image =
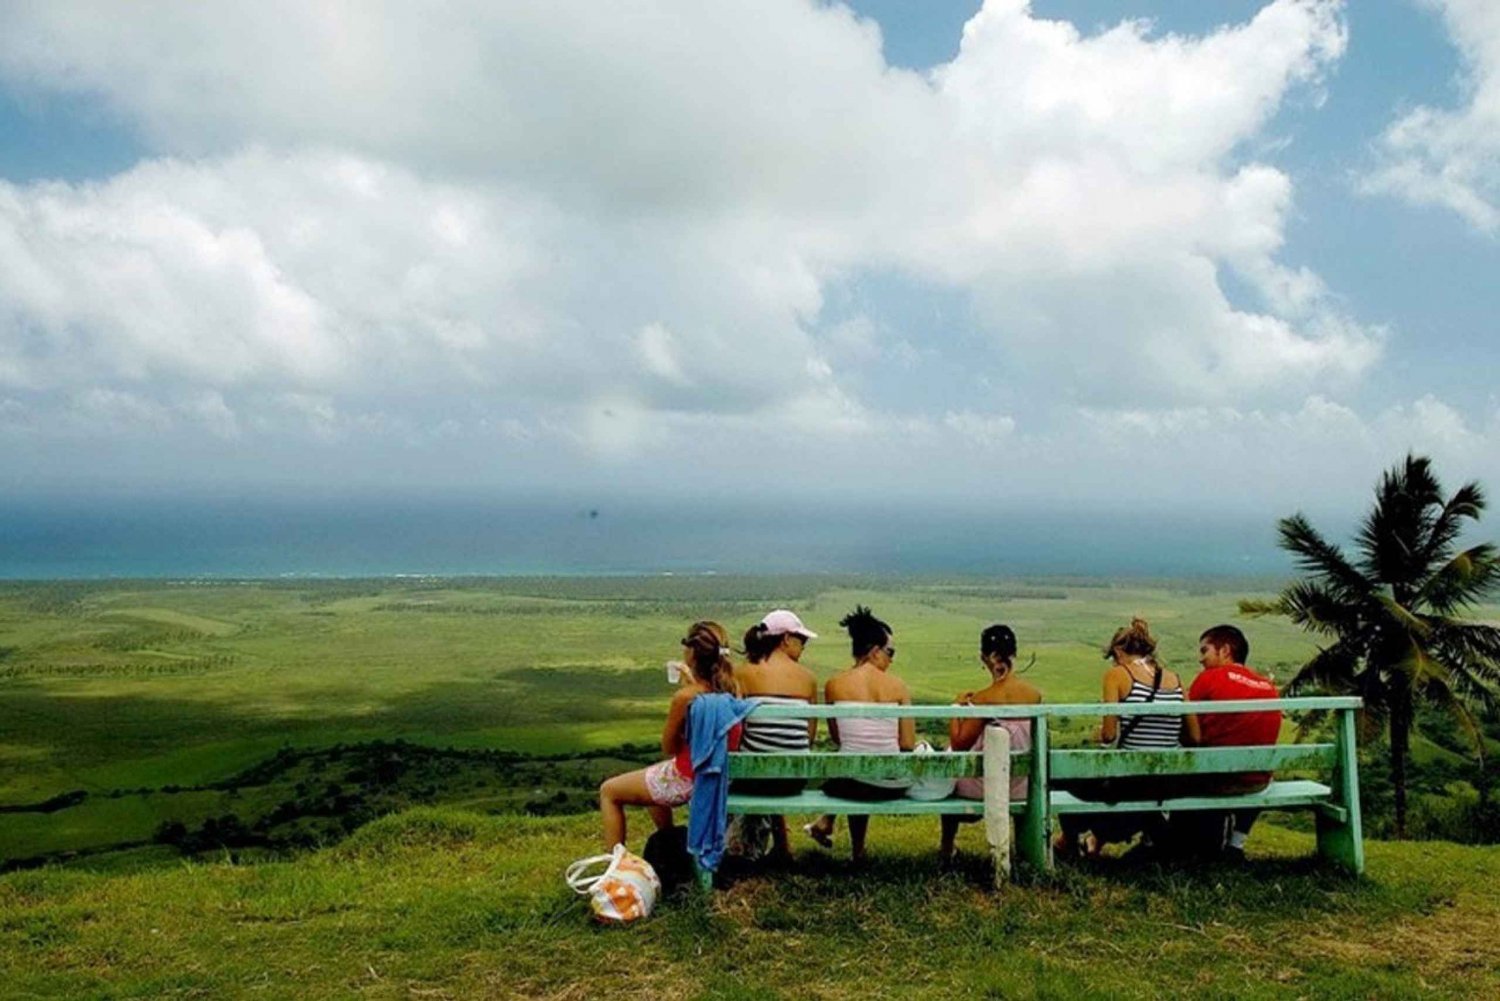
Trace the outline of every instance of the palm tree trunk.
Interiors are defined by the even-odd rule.
[[[1395,818],[1395,837],[1402,840],[1406,837],[1407,802],[1406,767],[1409,750],[1412,709],[1410,693],[1399,691],[1393,694],[1390,721],[1391,774],[1394,792]]]

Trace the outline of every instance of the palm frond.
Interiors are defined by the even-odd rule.
[[[1425,577],[1429,537],[1443,504],[1440,485],[1432,473],[1430,460],[1409,454],[1403,463],[1385,472],[1377,488],[1375,502],[1363,521],[1356,539],[1362,554],[1360,566],[1370,577],[1392,586],[1400,597]]]
[[[1362,604],[1354,604],[1341,600],[1336,593],[1321,582],[1299,581],[1288,586],[1277,601],[1280,611],[1296,624],[1325,635],[1354,636],[1360,632]]]
[[[1430,700],[1451,711],[1460,726],[1473,742],[1476,753],[1482,768],[1485,760],[1485,740],[1483,731],[1474,715],[1465,704],[1463,699],[1441,682],[1436,682],[1429,694]]]
[[[1281,598],[1271,600],[1255,599],[1243,599],[1238,602],[1238,612],[1241,616],[1252,617],[1261,617],[1269,615],[1284,615],[1288,614]]]
[[[1431,575],[1414,600],[1414,604],[1423,605],[1442,615],[1476,603],[1500,586],[1500,551],[1492,544],[1484,543],[1458,553]]]
[[[1278,522],[1279,546],[1291,553],[1298,567],[1323,579],[1343,598],[1362,599],[1371,593],[1371,583],[1346,558],[1339,547],[1327,541],[1300,512]]]
[[[1359,690],[1358,676],[1359,656],[1347,643],[1339,642],[1322,649],[1310,660],[1302,666],[1284,687],[1284,694],[1290,696],[1308,693],[1351,694]]]
[[[1377,602],[1392,621],[1410,636],[1425,640],[1432,634],[1433,626],[1421,616],[1412,612],[1389,595],[1378,595]]]
[[[1464,520],[1477,521],[1486,505],[1486,499],[1482,488],[1476,482],[1470,482],[1459,488],[1444,504],[1441,512],[1435,517],[1430,530],[1426,558],[1428,565],[1445,558],[1448,551],[1462,533]]]
[[[1487,678],[1482,668],[1477,670],[1474,662],[1458,658],[1449,661],[1450,667],[1449,687],[1455,696],[1465,703],[1466,707],[1476,708],[1487,713],[1493,712],[1500,701],[1491,681]]]
[[[1448,658],[1474,662],[1479,671],[1493,684],[1500,685],[1500,627],[1479,623],[1473,623],[1444,618],[1432,618],[1434,630],[1431,642],[1433,647],[1444,652]]]

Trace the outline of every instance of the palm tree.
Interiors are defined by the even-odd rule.
[[[1463,613],[1500,585],[1500,552],[1488,542],[1460,550],[1457,543],[1466,521],[1477,521],[1485,505],[1483,490],[1475,483],[1466,484],[1445,500],[1428,458],[1409,455],[1380,478],[1374,504],[1359,527],[1353,560],[1326,539],[1299,513],[1279,521],[1280,546],[1291,553],[1306,577],[1289,585],[1273,602],[1243,602],[1243,612],[1280,614],[1330,641],[1291,679],[1288,692],[1315,690],[1359,694],[1370,714],[1388,723],[1397,838],[1406,836],[1406,766],[1416,705],[1420,699],[1450,709],[1475,741],[1483,768],[1483,736],[1472,713],[1495,708],[1500,677],[1500,627],[1462,620]]]

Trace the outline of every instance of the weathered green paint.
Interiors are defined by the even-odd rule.
[[[730,758],[731,774],[736,778],[823,778],[839,776],[861,779],[882,778],[946,778],[977,777],[982,774],[981,756],[976,752],[940,752],[929,754],[894,753],[876,754],[844,754],[828,752],[790,754],[731,753]],[[1015,754],[1012,759],[1024,759],[1024,754]]]
[[[1309,697],[1287,699],[1208,702],[1111,704],[1092,703],[1068,704],[939,706],[882,704],[853,707],[825,705],[766,705],[755,708],[752,713],[768,718],[902,718],[925,719],[973,718],[988,719],[1054,717],[1082,717],[1152,715],[1198,715],[1240,712],[1334,710],[1358,708],[1362,703],[1358,697]]]
[[[1030,775],[1025,808],[1017,826],[1017,852],[1024,864],[1036,874],[1052,869],[1051,839],[1051,826],[1048,791],[1050,780],[1049,770],[1050,750],[1048,718],[1043,716],[1035,719],[1032,726],[1032,746]]]
[[[1310,780],[1273,781],[1264,791],[1242,795],[1175,797],[1159,801],[1139,799],[1111,803],[1082,799],[1070,792],[1055,790],[1051,792],[1049,805],[1052,813],[1105,813],[1162,810],[1232,810],[1246,808],[1281,809],[1312,807],[1328,802],[1334,791],[1328,785]]]
[[[1336,746],[1332,744],[1161,749],[1153,750],[1060,750],[1051,752],[1050,768],[1053,779],[1091,779],[1136,776],[1166,776],[1263,772],[1296,769],[1332,770],[1336,763]]]
[[[851,713],[848,707],[765,706],[755,711],[782,718],[847,716],[941,718],[1032,718],[1033,750],[1013,755],[1013,768],[1027,768],[1030,779],[1026,801],[1009,803],[1010,814],[1017,818],[1015,848],[1027,868],[1040,872],[1052,868],[1051,827],[1053,814],[1129,812],[1155,810],[1313,809],[1316,813],[1319,854],[1356,874],[1364,867],[1354,722],[1361,699],[1341,697],[1103,707],[1097,704],[1024,706],[863,706]],[[1325,709],[1338,710],[1337,743],[1256,747],[1167,749],[1146,751],[1051,750],[1049,738],[1049,717],[1099,716],[1106,707],[1110,714],[1130,715]],[[982,774],[981,757],[969,751],[934,755],[813,753],[784,755],[730,754],[730,772],[733,778],[812,778],[840,776],[863,778],[971,777]],[[1246,795],[1174,797],[1163,801],[1095,802],[1050,787],[1058,779],[1215,774],[1295,769],[1330,770],[1332,785],[1301,779],[1273,781],[1264,791]],[[984,815],[983,801],[952,798],[936,802],[905,799],[868,803],[836,798],[812,789],[792,796],[756,796],[730,792],[729,813],[812,815],[831,812],[845,814]],[[699,872],[700,886],[711,887],[711,875]]]
[[[1342,807],[1342,818],[1330,810],[1319,811],[1316,822],[1318,850],[1321,857],[1333,862],[1352,874],[1359,875],[1364,871],[1364,859],[1357,765],[1357,747],[1354,711],[1340,711],[1337,730],[1337,761],[1333,777],[1337,805]]]

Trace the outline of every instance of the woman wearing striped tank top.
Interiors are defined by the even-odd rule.
[[[1181,704],[1186,698],[1180,677],[1156,659],[1157,643],[1144,619],[1134,618],[1130,625],[1116,631],[1104,653],[1112,663],[1103,676],[1103,702]],[[1185,733],[1193,743],[1198,740],[1198,723],[1194,716],[1149,715],[1128,717],[1106,716],[1096,734],[1100,746],[1124,749],[1155,749],[1181,746]],[[1079,850],[1094,856],[1105,843],[1128,841],[1138,833],[1152,828],[1160,819],[1160,813],[1064,815],[1060,818],[1062,832],[1054,846],[1061,855]],[[1081,798],[1104,801],[1153,798],[1164,790],[1156,788],[1157,779],[1072,782],[1066,788]]]
[[[745,697],[755,697],[763,704],[806,705],[817,701],[817,681],[813,674],[799,662],[807,642],[817,637],[791,610],[779,609],[769,613],[743,636],[747,662],[735,672]],[[745,719],[741,751],[759,753],[806,753],[816,737],[817,719],[766,719],[753,714]],[[733,790],[760,795],[791,795],[804,790],[805,779],[742,779],[732,782]],[[774,854],[785,862],[791,855],[785,817],[773,816],[764,819],[769,823]],[[763,836],[744,836],[747,842],[764,844]],[[761,818],[745,818],[753,826]]]

